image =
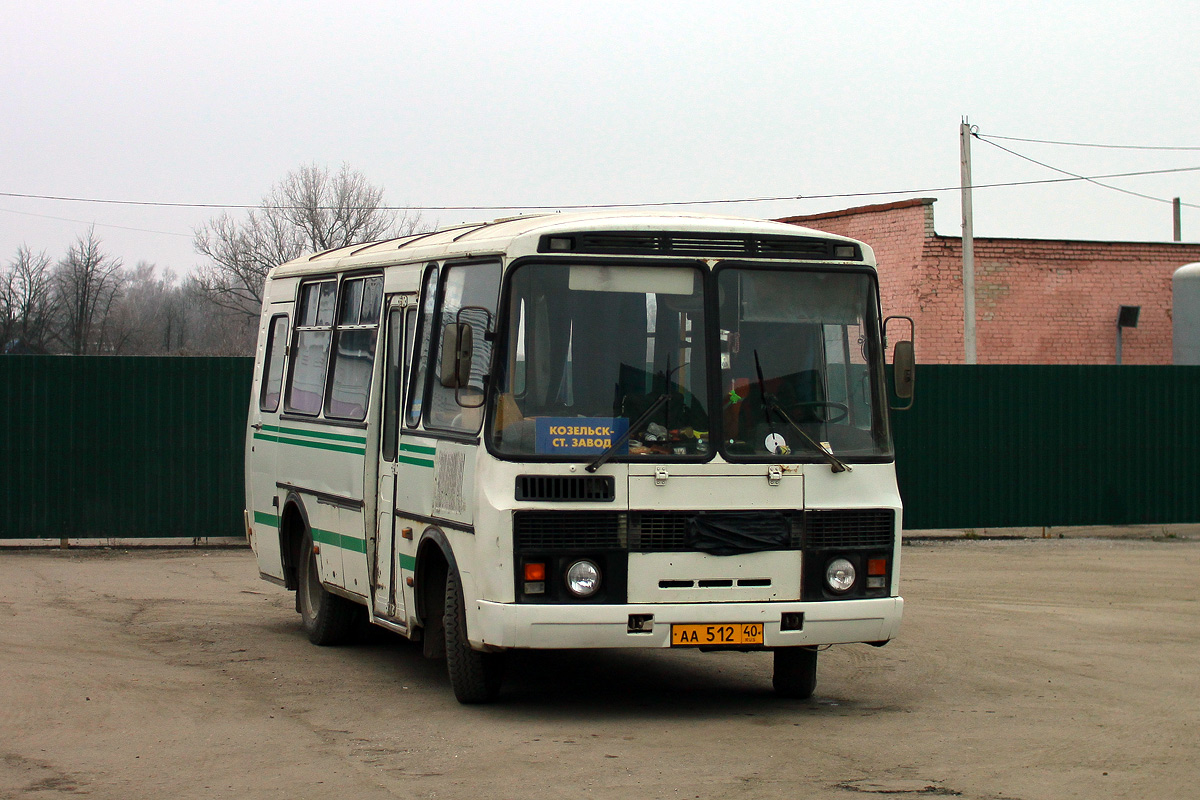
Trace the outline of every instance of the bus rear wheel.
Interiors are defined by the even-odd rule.
[[[443,621],[445,637],[447,668],[452,688],[458,701],[465,704],[487,703],[496,699],[501,687],[505,666],[505,655],[501,653],[490,653],[477,651],[471,648],[468,638],[465,614],[465,599],[457,570],[452,567],[448,570],[445,585],[445,600]]]
[[[790,647],[774,650],[773,688],[779,696],[797,699],[808,699],[814,694],[816,682],[818,653],[816,647]]]
[[[356,607],[353,602],[330,593],[321,585],[311,534],[306,532],[297,558],[298,570],[297,608],[301,615],[302,627],[312,644],[324,646],[340,644],[348,639],[354,628]]]

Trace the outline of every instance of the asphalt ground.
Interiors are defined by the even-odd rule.
[[[454,701],[441,663],[424,660],[418,647],[376,629],[346,648],[314,648],[301,633],[290,593],[259,580],[252,555],[243,548],[138,548],[6,549],[0,561],[0,797],[237,798],[836,798],[945,796],[989,800],[1200,796],[1200,540],[1190,530],[1071,534],[1016,538],[977,531],[910,537],[900,567],[906,614],[900,637],[886,647],[838,646],[822,652],[816,696],[808,701],[783,701],[772,694],[770,654],[602,651],[516,653],[499,703],[467,708]]]

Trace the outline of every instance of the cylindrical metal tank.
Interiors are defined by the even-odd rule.
[[[1173,363],[1177,365],[1200,365],[1200,262],[1182,266],[1173,274]]]

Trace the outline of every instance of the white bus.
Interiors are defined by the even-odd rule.
[[[246,443],[246,526],[262,578],[293,590],[310,641],[325,646],[344,640],[364,608],[371,622],[422,643],[426,656],[446,659],[451,685],[461,702],[487,702],[499,693],[507,651],[516,648],[691,648],[774,652],[774,689],[783,696],[807,698],[814,692],[818,647],[840,643],[884,644],[898,633],[903,602],[898,592],[901,512],[888,419],[883,337],[873,252],[863,243],[782,223],[683,214],[586,213],[533,216],[476,224],[305,256],[274,268],[266,283]],[[909,386],[911,344],[897,347],[898,386]]]

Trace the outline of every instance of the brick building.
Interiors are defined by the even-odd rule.
[[[977,359],[979,364],[1115,364],[1117,314],[1120,305],[1141,306],[1138,326],[1123,331],[1122,364],[1170,364],[1172,360],[1172,275],[1179,266],[1200,261],[1200,244],[1105,242],[978,237],[974,238],[977,329]],[[862,240],[873,247],[878,261],[884,315],[910,315],[916,322],[916,354],[921,363],[963,363],[962,238],[935,234],[932,199],[915,199],[779,220]]]

